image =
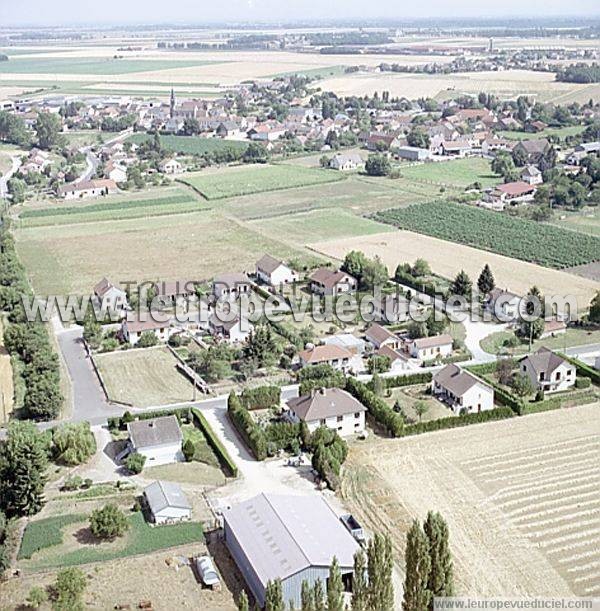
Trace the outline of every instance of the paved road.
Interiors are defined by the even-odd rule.
[[[107,402],[92,364],[86,352],[82,342],[82,330],[80,327],[62,331],[57,334],[58,340],[62,354],[66,363],[72,387],[73,407],[71,421],[81,421],[85,420],[95,423],[104,422],[109,415],[122,413],[122,409],[111,405]]]
[[[594,365],[596,358],[600,356],[600,343],[598,344],[593,344],[576,347],[569,348],[566,350],[566,354],[577,358],[590,365]]]
[[[8,181],[17,171],[21,165],[21,161],[19,157],[14,156],[11,158],[12,162],[12,166],[10,170],[0,178],[0,197],[5,197],[8,193],[8,189],[7,185]]]

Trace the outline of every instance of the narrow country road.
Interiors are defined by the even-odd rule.
[[[6,197],[8,193],[8,182],[12,176],[16,173],[21,165],[21,159],[17,156],[12,156],[11,159],[12,163],[12,167],[7,173],[0,177],[0,197]]]

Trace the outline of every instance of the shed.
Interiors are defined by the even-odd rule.
[[[171,482],[157,481],[144,488],[144,499],[149,511],[151,520],[157,524],[170,524],[191,519],[191,506],[187,498],[178,484]]]

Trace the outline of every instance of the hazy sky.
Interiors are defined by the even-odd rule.
[[[383,18],[400,19],[414,17],[434,17],[543,16],[547,17],[567,15],[580,16],[598,16],[600,12],[600,3],[596,0],[495,0],[423,0],[419,2],[408,2],[401,0],[223,0],[219,2],[203,0],[178,0],[170,2],[163,0],[0,0],[0,26],[26,24],[49,25],[76,23],[155,23],[159,22],[182,23],[232,22],[326,19],[330,18],[353,19]]]

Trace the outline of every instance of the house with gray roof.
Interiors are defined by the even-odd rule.
[[[574,366],[564,359],[546,347],[541,347],[538,351],[523,358],[520,362],[520,369],[521,375],[525,375],[529,377],[534,387],[546,393],[552,393],[567,390],[574,386],[576,378],[576,371]]]
[[[191,515],[192,507],[180,486],[176,483],[163,481],[156,481],[145,488],[143,492],[143,498],[151,521],[157,524],[171,524],[191,519]]]
[[[291,422],[306,422],[310,431],[312,432],[322,426],[335,430],[340,436],[348,436],[362,433],[365,428],[365,416],[366,408],[360,402],[347,392],[338,388],[322,388],[316,389],[305,395],[291,399],[287,403]]]
[[[292,283],[298,281],[299,277],[297,272],[286,265],[281,261],[267,254],[265,254],[256,264],[256,274],[259,280],[272,286],[279,286]]]
[[[455,364],[449,364],[433,376],[432,385],[432,394],[447,404],[456,416],[466,413],[476,413],[494,408],[494,392],[493,388],[468,371],[462,369]]]
[[[155,466],[184,461],[182,450],[183,437],[176,415],[171,415],[150,419],[133,421],[127,424],[129,437],[128,448],[130,453],[138,453],[146,456],[146,466]]]
[[[298,496],[294,495],[279,495],[263,493],[223,511],[224,539],[228,549],[259,606],[264,607],[266,586],[269,582],[280,579],[285,604],[293,603],[295,609],[301,608],[301,582],[306,581],[312,587],[318,578],[325,584],[329,575],[329,567],[334,557],[338,560],[345,592],[351,592],[354,555],[360,548],[357,542],[324,499],[317,495]]]

